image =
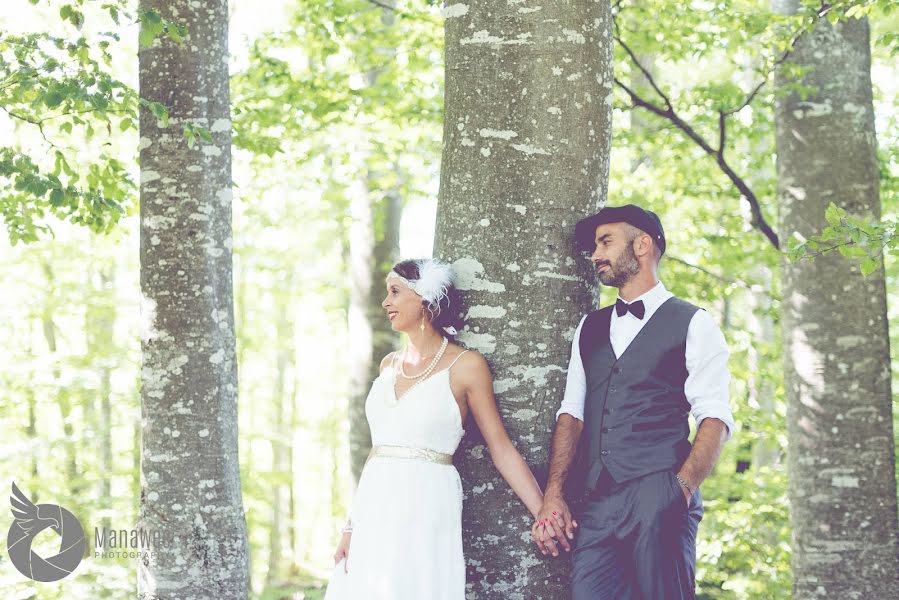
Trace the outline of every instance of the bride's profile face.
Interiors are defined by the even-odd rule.
[[[392,277],[386,281],[387,296],[382,303],[394,331],[407,331],[418,327],[423,316],[422,298],[398,278]]]

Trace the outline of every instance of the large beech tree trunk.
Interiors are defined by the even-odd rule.
[[[794,585],[792,596],[798,600],[817,598],[899,598],[899,557],[889,343],[883,265],[873,275],[862,277],[857,262],[833,253],[784,265],[783,329],[785,356],[785,385],[788,401],[789,463]],[[778,73],[777,84],[783,94],[776,111],[778,185],[781,230],[785,237],[796,231],[809,238],[826,227],[825,210],[831,201],[857,216],[878,220],[880,209],[870,67],[869,22],[853,19],[833,25],[821,18],[812,31],[802,35],[788,60],[805,72],[796,82],[786,69]],[[812,89],[804,99],[791,86],[797,82]]]
[[[232,274],[231,180],[231,131],[227,53],[228,0],[140,0],[140,11],[155,9],[165,18],[186,25],[189,33],[181,46],[162,36],[138,54],[141,96],[167,105],[172,119],[166,129],[144,108],[140,124],[141,146],[141,235],[140,252],[143,323],[141,490],[140,527],[161,537],[164,544],[138,563],[139,598],[148,600],[247,598],[249,578],[247,536],[238,469],[237,390]],[[189,147],[180,131],[185,123],[195,123],[209,128],[214,139]]]
[[[467,308],[466,325],[459,341],[483,353],[491,363],[501,415],[514,442],[532,468],[545,472],[554,415],[562,398],[572,335],[579,318],[592,307],[594,286],[587,261],[573,255],[571,235],[575,221],[605,203],[608,177],[612,94],[612,54],[609,3],[581,0],[545,3],[539,11],[518,3],[474,2],[447,6],[444,148],[434,256],[454,263]],[[567,560],[545,560],[528,539],[532,519],[494,467],[472,420],[456,461],[463,479],[465,498],[463,522],[469,598],[486,599],[567,598]]]

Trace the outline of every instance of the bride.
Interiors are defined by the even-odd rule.
[[[335,565],[326,593],[325,600],[464,600],[465,582],[461,527],[462,485],[451,459],[464,433],[464,421],[471,413],[489,448],[493,463],[533,516],[537,517],[543,496],[533,474],[507,435],[496,405],[490,371],[484,356],[452,342],[460,306],[450,267],[433,259],[406,260],[396,264],[386,278],[387,295],[382,304],[394,330],[407,334],[405,350],[388,354],[381,362],[381,372],[372,385],[364,406],[374,443],[359,480],[350,515],[334,556]]]

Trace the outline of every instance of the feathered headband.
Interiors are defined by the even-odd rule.
[[[447,289],[454,284],[454,275],[450,266],[435,259],[424,259],[416,261],[419,269],[419,279],[411,281],[392,270],[388,273],[386,279],[397,278],[421,297],[428,302],[429,306],[436,308],[447,295]],[[445,326],[443,330],[452,335],[457,335],[457,330],[452,326]]]

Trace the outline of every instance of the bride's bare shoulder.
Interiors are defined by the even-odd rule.
[[[379,368],[379,372],[383,372],[392,362],[396,353],[395,352],[391,352],[384,356],[381,361]]]
[[[485,357],[479,351],[472,349],[467,349],[459,345],[453,344],[454,352],[452,359],[454,362],[454,371],[464,372],[470,374],[482,373],[486,369],[489,374],[489,368]]]

